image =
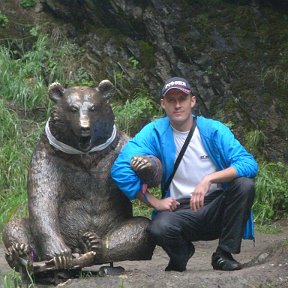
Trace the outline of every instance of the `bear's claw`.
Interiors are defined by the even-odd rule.
[[[29,245],[21,243],[17,243],[10,246],[5,254],[6,261],[8,262],[9,266],[17,271],[19,271],[23,266],[29,269],[33,264],[33,251],[31,247]]]
[[[102,249],[102,241],[100,237],[95,233],[91,232],[87,232],[83,234],[82,239],[84,246],[84,251],[87,252],[91,251],[98,252]]]

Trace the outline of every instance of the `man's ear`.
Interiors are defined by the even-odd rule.
[[[191,99],[191,108],[193,109],[196,105],[197,101],[196,100],[196,96],[193,96],[192,94]]]

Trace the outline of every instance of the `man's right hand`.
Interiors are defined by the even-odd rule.
[[[147,184],[143,184],[141,188],[141,190],[138,194],[138,199],[140,200],[149,206],[157,210],[158,211],[173,211],[181,204],[177,201],[172,197],[165,198],[163,199],[159,199],[153,195],[148,192],[147,188]]]
[[[176,210],[176,208],[181,204],[173,198],[171,197],[166,198],[162,199],[155,198],[153,202],[155,203],[151,203],[150,201],[151,206],[157,210],[158,211],[172,211]]]

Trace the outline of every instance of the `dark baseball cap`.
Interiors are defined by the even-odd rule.
[[[164,85],[162,89],[162,96],[164,97],[167,93],[169,91],[172,89],[176,89],[180,90],[186,94],[188,95],[189,94],[192,92],[192,89],[190,85],[186,79],[179,77],[174,77],[165,81]]]

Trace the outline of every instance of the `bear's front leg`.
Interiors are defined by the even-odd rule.
[[[42,241],[41,254],[43,259],[47,260],[52,258],[55,257],[61,256],[69,258],[72,254],[71,255],[71,250],[65,243],[62,238],[54,234],[53,237],[48,237]]]
[[[40,256],[40,260],[48,260],[56,256],[63,256],[67,257],[71,256],[71,250],[65,242],[62,236],[59,215],[59,210],[61,209],[63,194],[63,187],[61,187],[63,171],[58,159],[49,152],[51,147],[46,147],[43,141],[36,149],[33,155],[28,176],[28,194],[29,220],[31,224],[31,230],[36,248]]]

